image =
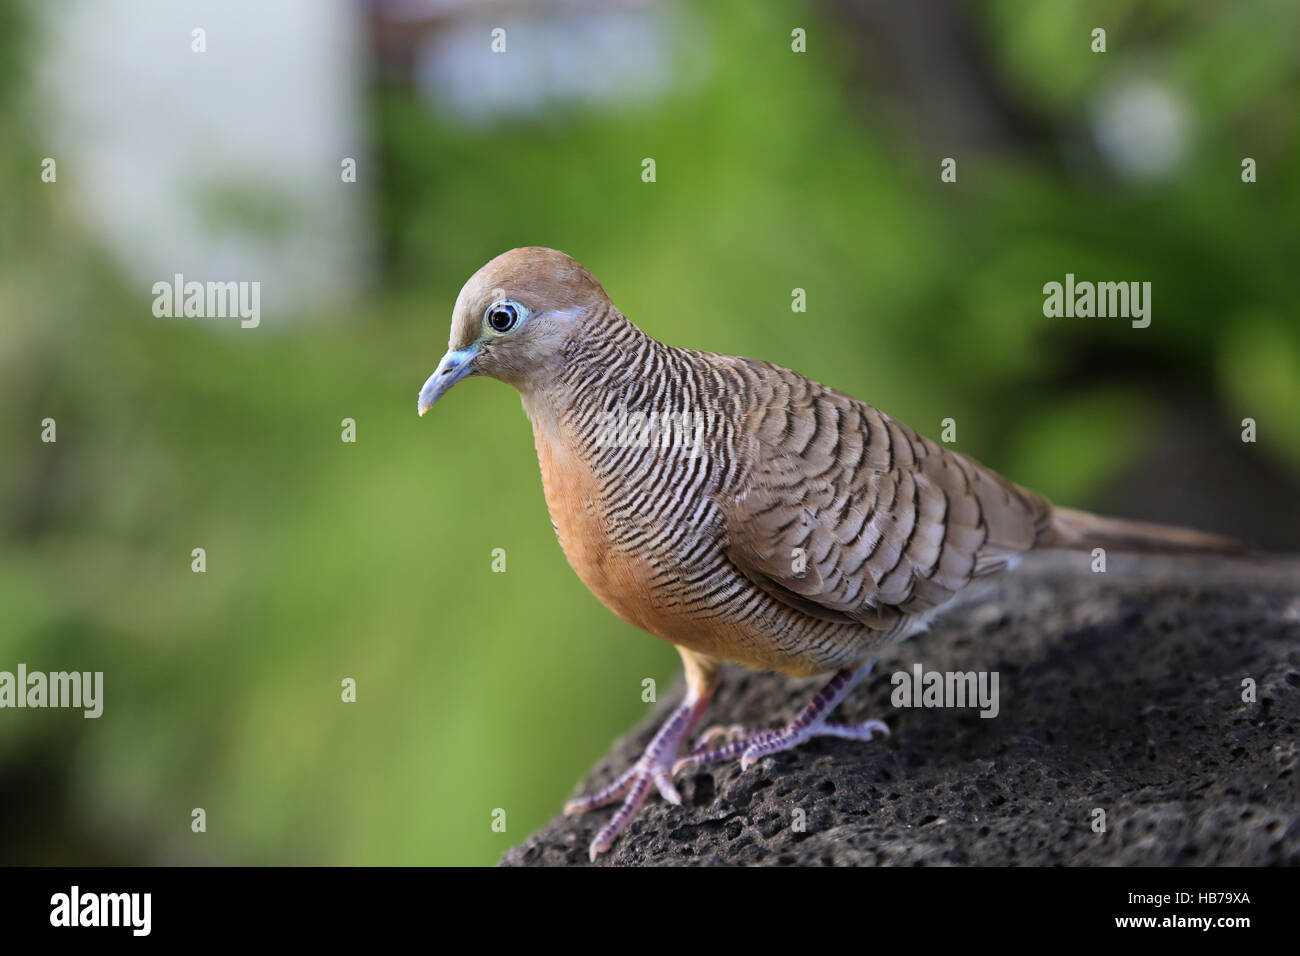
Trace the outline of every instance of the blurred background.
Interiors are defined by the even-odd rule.
[[[546,514],[529,427],[512,389],[474,379],[419,420],[414,397],[443,352],[457,289],[485,260],[515,245],[553,245],[583,261],[633,320],[665,342],[777,361],[869,401],[933,437],[954,417],[958,448],[1066,504],[1234,533],[1264,547],[1291,551],[1300,539],[1300,239],[1300,8],[1292,0],[1033,2],[593,2],[76,0],[0,3],[0,669],[104,671],[104,716],[64,710],[0,710],[0,863],[488,864],[551,816],[612,739],[646,715],[642,680],[671,694],[677,654],[604,611],[564,563]],[[1152,282],[1152,325],[1139,331],[1121,319],[1043,317],[1043,285],[1071,272],[1080,279]],[[261,320],[154,317],[152,284],[185,278],[261,282]],[[356,680],[357,703],[340,702],[340,681]],[[190,832],[193,808],[206,809],[207,833]],[[939,181],[945,157],[957,159],[957,182]],[[792,289],[806,289],[807,312],[791,313]],[[1256,160],[1258,182],[1242,183],[1243,158]],[[57,421],[57,442],[41,442],[43,419]],[[494,548],[506,549],[507,572],[491,572]],[[356,443],[341,441],[342,419],[356,420]],[[1257,422],[1257,443],[1241,441],[1245,417]]]

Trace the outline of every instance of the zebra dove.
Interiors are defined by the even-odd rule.
[[[606,788],[567,804],[569,814],[623,801],[590,845],[591,859],[609,848],[655,787],[668,802],[682,802],[672,776],[683,767],[740,758],[742,767],[820,734],[865,741],[889,731],[879,719],[853,725],[829,723],[826,717],[870,670],[877,648],[923,629],[929,617],[976,579],[1010,568],[1031,548],[1228,551],[1234,543],[1199,532],[1107,518],[1052,506],[1046,499],[1003,478],[968,456],[944,448],[867,404],[781,367],[755,360],[672,347],[652,339],[619,312],[598,282],[577,261],[552,249],[532,247],[508,251],[486,264],[464,285],[455,304],[448,351],[419,393],[421,415],[462,378],[482,374],[514,385],[532,424],[547,505],[561,547],[578,576],[603,603],[626,621],[677,646],[684,663],[688,692],[635,764]],[[787,724],[777,729],[713,728],[678,760],[679,751],[706,710],[726,661],[800,676],[833,674],[827,686]]]

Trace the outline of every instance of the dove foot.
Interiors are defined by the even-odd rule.
[[[836,673],[829,683],[783,728],[772,730],[757,730],[741,727],[711,727],[673,768],[673,772],[740,758],[743,771],[760,758],[792,748],[815,736],[830,736],[865,741],[878,734],[888,735],[889,731],[883,721],[873,719],[857,724],[832,724],[827,722],[827,717],[859,682],[869,674],[874,664],[874,659],[859,668],[847,668]],[[729,742],[717,747],[710,746],[720,738],[728,738]]]
[[[682,799],[672,779],[673,762],[682,744],[699,721],[711,698],[690,692],[660,728],[635,764],[611,783],[595,793],[570,800],[563,809],[566,815],[582,813],[622,800],[621,804],[610,820],[597,834],[589,848],[589,858],[594,862],[600,854],[607,851],[640,809],[649,795],[652,785],[669,804],[681,805]]]

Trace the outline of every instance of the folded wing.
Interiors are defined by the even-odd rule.
[[[967,456],[945,449],[868,405],[779,367],[750,363],[764,393],[749,419],[747,439],[752,466],[738,495],[723,503],[730,560],[756,584],[786,603],[822,620],[860,623],[872,629],[890,630],[905,615],[920,613],[945,603],[973,579],[1002,569],[1019,554],[1031,548],[1051,521],[1052,507],[1045,499],[1008,481]]]

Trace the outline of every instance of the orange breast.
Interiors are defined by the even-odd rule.
[[[608,519],[599,503],[600,485],[586,460],[562,438],[535,423],[534,433],[546,500],[562,549],[578,576],[595,596],[622,619],[655,636],[716,659],[734,661],[756,669],[770,669],[805,675],[824,669],[788,652],[780,652],[768,636],[730,622],[726,616],[696,617],[682,611],[680,601],[660,600],[650,585],[655,567],[642,557],[612,546]]]
[[[560,439],[535,426],[534,433],[546,502],[562,548],[569,562],[583,582],[599,600],[621,617],[636,626],[661,636],[653,626],[654,602],[649,588],[650,568],[636,557],[611,547],[606,521],[598,506],[599,485],[590,467],[580,455]]]

